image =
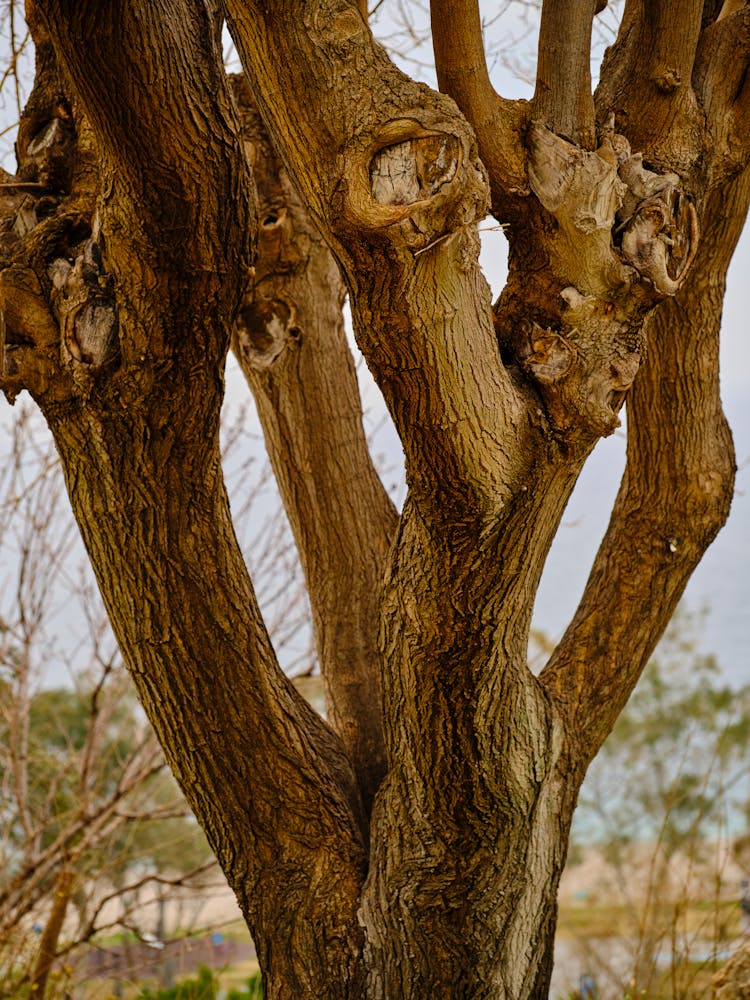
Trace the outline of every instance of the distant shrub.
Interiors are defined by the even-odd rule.
[[[218,982],[212,970],[205,966],[201,966],[196,978],[183,981],[175,986],[153,990],[145,986],[138,995],[137,1000],[217,1000]]]
[[[135,1000],[217,1000],[219,993],[219,985],[216,977],[212,970],[205,966],[201,966],[195,979],[184,980],[175,986],[153,990],[147,987],[142,988]],[[247,987],[243,989],[232,988],[226,995],[226,1000],[263,1000],[264,995],[261,975],[258,971],[247,980]]]
[[[247,988],[244,990],[231,989],[227,994],[226,1000],[263,1000],[264,995],[261,972],[257,972],[247,980]]]

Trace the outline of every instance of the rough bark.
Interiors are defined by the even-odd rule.
[[[49,0],[39,6],[40,80],[20,149],[22,170],[6,197],[0,297],[5,318],[2,388],[32,390],[56,435],[75,512],[126,661],[173,769],[210,838],[256,939],[270,998],[542,998],[551,974],[556,895],[575,801],[586,767],[631,691],[693,568],[727,514],[733,475],[731,445],[718,400],[717,339],[724,275],[747,208],[746,9],[631,0],[593,103],[586,75],[593,4],[547,0],[543,6],[537,93],[530,108],[500,101],[487,84],[476,3],[433,6],[439,79],[461,106],[402,75],[373,41],[361,5],[341,0],[226,0],[225,9],[253,96],[284,169],[277,176],[263,139],[244,147],[220,66],[214,19],[199,0],[100,5]],[[307,708],[278,669],[232,529],[219,467],[217,438],[222,365],[231,334],[257,396],[270,450],[304,562],[337,734]],[[629,392],[628,469],[580,610],[540,679],[526,665],[527,630],[543,564],[576,478],[599,435],[612,433]],[[352,372],[341,338],[337,272],[296,197],[335,256],[352,303],[355,335],[388,405],[405,450],[408,496],[397,526],[365,451]],[[509,283],[493,309],[478,263],[477,225],[490,203],[510,229]],[[248,236],[254,229],[248,151],[254,152],[261,209],[260,255],[252,273]],[[382,724],[365,711],[378,686],[373,671],[377,616]],[[325,280],[332,288],[316,309],[311,299]],[[555,54],[566,28],[567,62]]]
[[[750,944],[746,940],[740,946],[724,968],[714,978],[713,1000],[745,1000],[750,994]]]
[[[49,4],[39,8],[42,57],[49,67],[57,56],[70,82],[74,103],[46,105],[47,121],[62,113],[70,122],[69,137],[83,146],[95,129],[101,181],[95,216],[92,171],[75,174],[69,185],[47,181],[52,213],[24,242],[9,237],[3,278],[5,389],[24,384],[33,391],[55,435],[73,507],[121,648],[173,771],[208,835],[256,938],[274,995],[311,996],[332,979],[353,989],[360,935],[354,912],[364,872],[364,833],[359,791],[341,744],[296,693],[278,669],[234,535],[219,466],[218,429],[222,367],[233,321],[247,278],[253,218],[248,168],[206,11],[197,3],[176,23],[167,5],[113,6]],[[81,318],[106,294],[117,348],[100,356],[82,349]],[[299,948],[322,961],[296,966],[291,955]],[[37,95],[40,105],[56,91],[46,80]],[[129,114],[136,102],[144,117]]]
[[[327,697],[327,715],[354,763],[367,810],[387,768],[382,728],[379,660],[377,642],[381,588],[385,565],[398,517],[372,464],[365,437],[354,363],[346,342],[342,309],[345,290],[336,262],[298,198],[269,142],[246,83],[240,77],[233,79],[233,91],[241,112],[244,138],[251,151],[259,201],[259,241],[255,271],[235,325],[233,348],[255,397],[267,447],[304,568],[312,608],[316,644]]]
[[[484,53],[480,14],[477,0],[433,0],[430,6],[433,42],[438,83],[441,91],[451,96],[475,130],[481,158],[489,173],[493,212],[502,221],[511,214],[519,196],[529,193],[526,171],[526,153],[523,141],[523,133],[528,125],[529,109],[527,101],[507,101],[496,93],[490,81]]]
[[[662,304],[648,322],[651,350],[628,402],[628,444],[626,469],[609,526],[576,615],[541,677],[581,735],[581,750],[592,758],[612,727],[677,604],[692,571],[728,515],[735,469],[731,435],[721,408],[719,392],[719,333],[727,267],[737,242],[750,201],[750,175],[747,170],[740,178],[718,188],[710,199],[706,216],[708,223],[691,275],[676,297]],[[633,614],[643,623],[637,631],[632,628]]]

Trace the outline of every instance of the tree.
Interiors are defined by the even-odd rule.
[[[269,997],[543,997],[550,977],[558,882],[582,777],[632,691],[695,566],[729,513],[734,471],[732,445],[718,393],[718,336],[726,271],[750,198],[747,62],[750,8],[734,0],[629,0],[592,97],[588,50],[597,1],[543,0],[534,100],[506,101],[489,84],[476,2],[431,0],[439,94],[403,75],[372,38],[363,5],[341,0],[259,1],[27,0],[27,17],[37,49],[36,81],[17,134],[18,173],[3,182],[3,389],[10,400],[24,388],[35,398],[54,435],[75,514],[124,658],[171,767],[221,863],[255,939]],[[223,366],[230,340],[247,362],[272,459],[305,569],[332,724],[313,714],[279,670],[232,527],[219,461],[218,428]],[[539,678],[528,671],[526,649],[532,606],[544,559],[577,476],[598,437],[612,432],[628,397],[628,467],[580,606]],[[397,514],[368,457],[338,309],[346,288],[358,344],[385,398],[404,448],[409,495]],[[240,54],[247,84],[284,171],[276,175],[224,79],[219,31],[224,17]],[[491,210],[510,242],[509,281],[494,307],[477,263],[477,224]],[[313,219],[342,274],[342,286],[308,218]],[[315,293],[290,297],[299,280]]]
[[[616,990],[649,997],[659,995],[659,983],[669,976],[672,995],[690,997],[701,995],[700,979],[708,990],[709,971],[740,925],[740,882],[727,864],[745,839],[734,835],[743,830],[743,806],[747,801],[750,772],[746,751],[750,729],[750,686],[732,688],[722,684],[715,658],[698,653],[700,618],[678,610],[634,693],[588,773],[581,790],[572,833],[573,843],[587,840],[606,863],[593,891],[606,905],[614,908],[619,962],[612,962],[612,940],[597,934],[582,939],[580,948],[588,968],[597,971],[600,987],[607,978]]]

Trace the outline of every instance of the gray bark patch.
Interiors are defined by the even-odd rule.
[[[453,135],[441,134],[411,139],[385,147],[374,156],[370,165],[371,192],[374,199],[382,205],[407,205],[432,197],[455,177],[460,158],[460,144]]]

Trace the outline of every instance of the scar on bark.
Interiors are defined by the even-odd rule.
[[[413,253],[423,251],[469,221],[476,221],[487,212],[486,179],[477,159],[474,178],[470,169],[474,161],[467,142],[441,121],[429,122],[429,115],[424,115],[425,122],[404,118],[388,122],[366,147],[356,144],[345,152],[345,213],[351,223],[367,229],[385,231],[408,220],[412,224],[399,230],[402,239]],[[461,217],[452,218],[452,208],[462,201],[466,207]]]
[[[550,268],[559,288],[558,323],[521,322],[513,340],[515,357],[539,387],[555,429],[567,432],[581,425],[597,436],[610,434],[619,424],[617,413],[637,373],[644,347],[641,330],[646,313],[661,299],[675,295],[686,278],[698,249],[699,233],[697,214],[675,173],[660,174],[646,166],[640,153],[633,154],[625,137],[615,133],[613,116],[600,134],[598,149],[588,152],[534,123],[530,133],[530,186],[541,204],[554,218],[557,226],[550,242]]]
[[[296,324],[294,307],[278,298],[255,298],[251,290],[238,314],[235,326],[235,335],[239,348],[251,366],[260,369],[271,367],[280,356],[289,343],[299,343],[301,339],[301,330]]]
[[[38,396],[48,392],[55,375],[102,367],[119,357],[118,328],[113,284],[104,269],[97,223],[86,217],[80,192],[69,201],[78,134],[69,105],[56,97],[53,107],[43,104],[22,119],[17,145],[18,175],[1,174],[0,195],[4,206],[0,247],[5,265],[0,275],[0,297],[3,387],[10,398],[25,387]],[[57,392],[63,392],[63,380],[58,379]]]
[[[118,352],[118,326],[111,277],[104,272],[95,222],[94,231],[73,260],[60,257],[53,260],[48,269],[53,287],[51,299],[61,330],[61,348],[65,359],[94,368],[101,367],[114,359]]]
[[[460,142],[450,134],[434,134],[393,144],[380,149],[373,158],[370,165],[370,180],[372,197],[381,205],[409,205],[431,198],[456,175],[461,159]]]

